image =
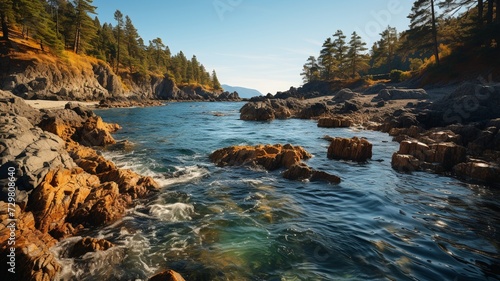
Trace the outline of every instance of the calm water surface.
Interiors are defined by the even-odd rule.
[[[84,234],[107,239],[118,246],[108,251],[88,254],[78,259],[67,259],[67,251],[78,238],[64,240],[53,248],[64,265],[60,280],[142,280],[165,269],[175,269],[188,280],[500,280],[499,232],[500,222],[499,191],[483,186],[466,184],[451,178],[425,173],[403,174],[391,170],[390,157],[399,147],[388,135],[378,132],[318,128],[313,120],[278,120],[271,122],[247,122],[239,120],[239,109],[243,103],[174,103],[163,107],[98,110],[105,121],[120,123],[124,128],[114,135],[116,139],[127,139],[135,144],[134,150],[124,152],[103,152],[105,156],[121,166],[155,178],[162,187],[161,191],[151,199],[142,201],[121,220],[108,227],[89,231]],[[306,163],[316,169],[339,175],[343,181],[338,186],[325,183],[297,182],[283,179],[278,171],[269,172],[241,167],[218,168],[209,162],[208,156],[213,150],[232,145],[271,143],[301,145],[315,156]],[[326,154],[328,143],[320,137],[327,135],[349,137],[355,136],[366,137],[373,145],[373,160],[365,164],[328,160]]]

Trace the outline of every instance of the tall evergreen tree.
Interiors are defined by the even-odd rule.
[[[91,5],[93,0],[74,0],[74,7],[75,12],[74,21],[75,29],[73,49],[74,53],[79,53],[83,50],[88,49],[88,44],[95,35],[96,34],[94,25],[92,20],[88,14],[95,14],[96,7]]]
[[[320,51],[319,61],[321,68],[321,75],[323,79],[328,80],[332,80],[333,76],[335,70],[336,64],[334,56],[334,46],[331,38],[327,38],[324,43],[323,42],[321,53]]]
[[[439,45],[437,35],[437,24],[434,0],[418,0],[414,2],[410,15],[407,17],[410,18],[410,39],[417,44],[413,47],[416,49],[430,47],[433,51],[437,65],[439,65]]]
[[[355,32],[353,32],[349,44],[348,58],[349,60],[349,66],[351,70],[352,77],[355,77],[357,75],[358,71],[368,66],[365,54],[363,53],[367,50],[366,43],[362,41],[361,37]]]
[[[122,33],[124,23],[123,19],[123,15],[120,10],[116,10],[114,14],[114,18],[117,22],[116,29],[117,52],[117,56],[116,71],[114,72],[118,73],[119,70],[120,60],[121,47]]]
[[[211,78],[212,80],[212,86],[214,90],[221,90],[222,88],[220,83],[216,74],[216,71],[214,70],[213,69]]]
[[[125,26],[124,33],[125,41],[127,45],[127,50],[128,56],[127,60],[129,68],[132,73],[133,67],[137,65],[138,61],[141,57],[141,50],[138,41],[140,37],[138,33],[129,16],[125,16]]]
[[[320,68],[318,64],[317,60],[314,56],[310,56],[307,60],[303,67],[303,72],[300,74],[304,77],[303,78],[304,83],[315,81],[320,79],[320,72],[319,70]]]
[[[3,34],[3,39],[7,41],[9,40],[9,21],[11,21],[14,16],[13,5],[13,4],[12,0],[0,0],[0,16],[1,26]]]
[[[334,39],[333,44],[334,55],[335,61],[337,65],[337,70],[340,77],[345,76],[345,74],[347,63],[347,57],[348,49],[349,49],[345,40],[346,40],[346,36],[344,34],[342,30],[337,30],[337,32],[333,35]]]

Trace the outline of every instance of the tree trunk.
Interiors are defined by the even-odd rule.
[[[117,36],[117,57],[116,74],[120,73],[119,72],[120,56],[120,35],[121,31],[119,27],[118,29]]]
[[[9,32],[8,28],[7,19],[6,15],[2,12],[0,12],[1,23],[3,34],[3,39],[8,41],[9,39]]]
[[[431,0],[431,4],[432,22],[432,27],[434,46],[434,51],[437,65],[439,66],[440,65],[439,54],[439,48],[437,36],[437,30],[435,14],[434,0]]]
[[[494,1],[492,0],[488,0],[488,4],[487,17],[487,23],[490,24],[493,22],[493,9]]]
[[[482,26],[483,24],[483,16],[484,4],[483,0],[478,0],[478,22],[479,26]]]
[[[495,20],[496,22],[500,22],[500,0],[496,0],[496,15]]]

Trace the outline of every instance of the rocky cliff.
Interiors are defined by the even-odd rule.
[[[149,100],[153,99],[166,100],[208,100],[213,101],[240,100],[238,94],[220,91],[208,91],[199,86],[188,86],[178,87],[174,81],[167,76],[163,77],[137,74],[125,74],[118,76],[109,65],[94,58],[70,54],[69,58],[57,58],[41,56],[40,58],[24,59],[6,56],[0,58],[0,63],[2,67],[0,74],[0,89],[11,92],[17,96],[27,99],[72,100],[84,101],[117,100]]]

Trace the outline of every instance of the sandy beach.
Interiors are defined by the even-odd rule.
[[[63,109],[67,103],[71,102],[72,103],[77,104],[81,106],[92,108],[96,108],[99,103],[100,102],[92,102],[70,101],[62,101],[40,100],[25,100],[26,103],[31,106],[37,109]]]

